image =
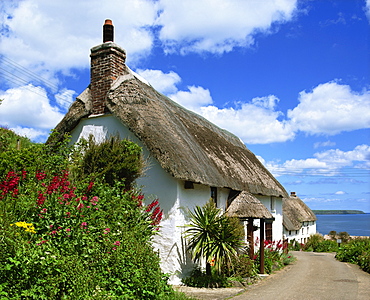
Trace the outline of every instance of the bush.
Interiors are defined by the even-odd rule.
[[[213,272],[210,275],[205,272],[203,272],[199,267],[195,267],[191,273],[188,277],[182,279],[182,283],[186,285],[186,286],[202,288],[204,287],[207,288],[219,288],[230,287],[232,283],[228,280],[227,276],[223,274],[219,274],[218,272]]]
[[[336,258],[341,261],[346,262],[354,263],[359,265],[361,269],[369,273],[370,273],[370,239],[369,238],[365,239],[354,239],[343,245],[339,249],[336,255]]]
[[[305,246],[294,239],[293,240],[289,242],[288,249],[291,251],[299,251]]]
[[[122,192],[123,186],[119,183],[112,187],[97,183],[93,186],[73,187],[66,172],[58,176],[49,177],[44,173],[30,174],[22,171],[22,174],[9,173],[1,185],[0,217],[1,234],[0,238],[3,242],[0,252],[0,281],[8,299],[17,299],[21,296],[30,299],[94,299],[99,295],[104,299],[123,297],[127,299],[160,299],[173,292],[167,285],[166,280],[160,269],[158,256],[153,250],[150,240],[157,227],[161,217],[161,212],[156,201],[147,207],[142,205],[143,196],[132,191]]]
[[[258,271],[254,262],[247,254],[240,254],[236,257],[233,257],[232,261],[230,266],[225,266],[222,273],[230,277],[250,278],[255,277],[258,273]]]
[[[309,237],[309,238],[307,242],[304,246],[304,250],[306,251],[321,252],[336,252],[338,249],[338,245],[336,241],[332,240],[325,240],[323,236],[319,234],[314,234]]]
[[[279,241],[269,241],[265,240],[264,257],[264,273],[270,274],[275,271],[281,269],[285,265],[291,263],[296,259],[292,255],[288,255],[282,252],[283,248],[283,244]],[[260,252],[259,250],[255,258],[255,262],[257,270],[260,270]]]
[[[0,299],[157,299],[188,299],[185,295],[175,292],[167,283],[167,278],[160,270],[158,256],[152,248],[150,241],[158,228],[162,214],[157,201],[144,205],[144,196],[134,190],[126,190],[127,183],[116,182],[110,185],[100,181],[91,182],[77,176],[72,177],[67,170],[70,165],[68,139],[51,143],[47,145],[35,144],[16,150],[3,147],[0,156]]]
[[[136,144],[127,140],[121,140],[117,137],[112,137],[109,139],[98,144],[95,141],[91,134],[88,141],[82,140],[74,151],[72,156],[74,164],[73,171],[76,177],[82,179],[95,180],[95,178],[101,178],[106,183],[112,186],[117,181],[124,182],[126,190],[130,188],[135,180],[142,175],[144,164],[142,156],[142,149]]]

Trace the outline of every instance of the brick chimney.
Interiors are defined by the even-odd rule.
[[[107,94],[113,83],[119,76],[124,74],[125,67],[126,51],[114,43],[114,28],[111,20],[106,19],[103,28],[103,44],[93,47],[90,55],[91,59],[90,84],[90,89],[92,100],[92,115],[105,114],[106,110],[105,100],[106,101]]]

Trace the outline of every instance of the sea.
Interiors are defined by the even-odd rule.
[[[370,236],[370,214],[368,213],[366,214],[350,214],[328,215],[316,215],[317,219],[317,232],[326,235],[331,231],[342,232],[346,232],[353,236]]]

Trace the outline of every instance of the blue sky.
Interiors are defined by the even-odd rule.
[[[289,193],[293,191],[313,209],[358,209],[370,213],[370,123],[369,40],[370,0],[267,0],[263,1],[245,0],[158,0],[154,1],[134,0],[78,0],[28,0],[12,1],[1,1],[0,78],[0,124],[39,142],[45,141],[51,129],[61,120],[73,99],[89,85],[89,49],[102,42],[102,26],[106,18],[112,19],[115,27],[115,42],[127,50],[127,65],[147,80],[159,91],[181,104],[240,137],[284,186]]]

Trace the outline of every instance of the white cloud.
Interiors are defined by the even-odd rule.
[[[176,73],[172,71],[168,73],[164,73],[160,70],[152,70],[148,69],[144,70],[140,69],[137,69],[136,72],[141,76],[147,80],[156,90],[162,93],[167,95],[169,94],[176,93],[178,90],[176,86],[179,82],[180,84],[181,80],[180,76]]]
[[[337,149],[332,149],[322,152],[315,153],[313,158],[301,159],[297,160],[297,159],[288,160],[282,163],[271,161],[267,162],[261,158],[260,160],[274,176],[289,175],[296,175],[301,174],[329,176],[338,175],[340,174],[350,176],[355,172],[359,176],[361,171],[353,171],[353,169],[370,169],[370,145],[358,145],[352,150],[348,151],[344,151]],[[345,169],[349,167],[350,169]]]
[[[314,144],[314,148],[327,147],[335,146],[336,144],[335,142],[327,141],[323,142],[317,142]]]
[[[267,0],[263,1],[245,0],[184,0],[180,1],[164,0],[159,1],[160,13],[159,17],[156,21],[157,25],[161,26],[160,37],[169,51],[178,50],[184,53],[189,52],[200,52],[207,51],[215,53],[229,52],[235,47],[244,47],[253,44],[253,34],[259,31],[268,32],[273,23],[290,21],[297,6],[297,0]]]
[[[278,142],[282,142],[294,138],[294,133],[287,122],[278,120],[282,113],[270,107],[264,107],[261,103],[267,104],[271,100],[266,100],[265,102],[261,102],[261,97],[256,101],[252,100],[252,103],[239,103],[235,108],[231,107],[222,109],[212,106],[202,107],[200,111],[201,115],[217,125],[230,131],[242,139],[245,143],[250,144]]]
[[[65,0],[61,1],[23,0],[24,1],[11,2],[7,4],[1,18],[3,28],[7,28],[2,35],[0,46],[1,53],[24,66],[31,69],[35,72],[41,72],[48,69],[53,74],[59,71],[69,74],[71,68],[85,68],[89,66],[88,49],[102,42],[102,26],[105,18],[112,18],[116,28],[120,28],[115,35],[115,41],[129,52],[129,58],[132,59],[150,51],[153,41],[151,29],[147,27],[154,23],[157,11],[155,2],[140,0],[111,0],[101,1],[97,0],[79,1]]]
[[[48,137],[50,132],[46,130],[36,130],[38,129],[23,127],[18,126],[14,127],[11,127],[10,129],[19,135],[22,136],[26,137],[32,140],[37,142],[40,141],[44,141]]]
[[[173,94],[170,94],[169,97],[175,101],[189,109],[194,111],[196,112],[200,109],[204,109],[206,105],[212,104],[213,102],[212,98],[208,89],[204,89],[203,87],[189,86],[187,91],[179,91]]]
[[[365,10],[367,17],[370,23],[370,0],[366,0],[366,5]]]
[[[321,84],[314,88],[311,93],[303,91],[299,94],[299,105],[288,112],[287,118],[284,113],[276,109],[280,100],[274,95],[253,98],[250,102],[238,102],[226,108],[220,108],[213,105],[213,101],[209,90],[203,87],[190,86],[186,91],[178,90],[177,86],[181,81],[180,75],[172,71],[167,73],[157,70],[136,70],[139,74],[148,80],[155,88],[183,106],[196,112],[220,127],[226,129],[239,137],[247,144],[261,144],[277,142],[283,142],[294,139],[296,134],[300,131],[310,134],[336,134],[342,131],[350,131],[370,127],[370,92],[356,93],[352,91],[349,86],[332,82]],[[328,141],[314,144],[314,148],[334,146],[333,142]],[[309,163],[314,164],[315,159]]]
[[[370,128],[370,91],[364,91],[361,93],[356,93],[347,85],[341,85],[335,82],[329,82],[317,86],[310,92],[301,91],[298,106],[291,110],[288,110],[288,117],[295,130],[299,130],[311,134],[319,134],[334,135],[344,131],[349,131],[366,128]]]
[[[348,194],[344,191],[338,191],[333,194],[337,195],[343,195]]]
[[[66,110],[67,110],[74,100],[74,96],[76,93],[75,91],[66,89],[62,89],[59,93],[55,95],[56,102],[57,102],[59,106]]]
[[[11,128],[15,128],[17,132],[21,132],[23,128],[29,128],[22,131],[25,132],[29,132],[33,135],[40,131],[49,132],[50,128],[52,128],[62,119],[63,115],[56,107],[51,106],[47,97],[46,91],[42,88],[34,86],[30,84],[29,85],[16,88],[10,89],[5,92],[1,92],[0,97],[3,100],[0,106],[0,115],[1,125]]]

